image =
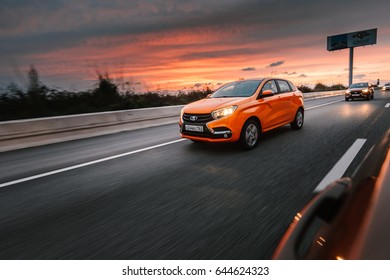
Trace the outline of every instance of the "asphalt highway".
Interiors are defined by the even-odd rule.
[[[316,188],[357,139],[364,139],[361,149],[357,150],[351,163],[345,166],[344,176],[350,176],[369,150],[390,126],[390,92],[375,91],[375,100],[345,102],[343,96],[324,98],[306,101],[305,122],[302,130],[293,132],[288,125],[263,134],[258,147],[251,151],[243,151],[235,144],[202,144],[180,139],[178,124],[169,125],[0,153],[0,259],[198,259],[269,259],[284,232],[295,215],[313,196]]]

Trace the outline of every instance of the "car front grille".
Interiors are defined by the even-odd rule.
[[[212,114],[190,114],[184,113],[183,116],[183,121],[187,122],[188,123],[194,123],[203,124],[212,121],[213,119],[211,115]]]

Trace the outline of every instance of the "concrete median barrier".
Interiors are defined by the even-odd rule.
[[[332,91],[318,92],[314,92],[304,93],[304,96],[305,100],[315,99],[327,97],[333,96],[344,95],[345,91],[346,90],[338,90],[336,91]]]
[[[183,105],[171,106],[129,110],[108,112],[64,116],[10,121],[0,122],[0,152],[28,147],[84,138],[149,127],[150,127],[178,122],[181,109]]]
[[[0,122],[0,152],[28,147],[78,139],[144,128],[174,123],[179,121],[180,112],[184,105],[171,106],[128,110],[64,116],[10,121]],[[329,96],[340,95],[345,91],[334,91],[330,92],[304,93],[305,100],[307,100]]]

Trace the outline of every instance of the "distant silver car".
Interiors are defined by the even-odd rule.
[[[382,88],[383,91],[390,90],[390,83],[386,83]]]

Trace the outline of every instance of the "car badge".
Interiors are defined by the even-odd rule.
[[[199,118],[196,116],[190,116],[190,120],[193,121],[195,121]]]

